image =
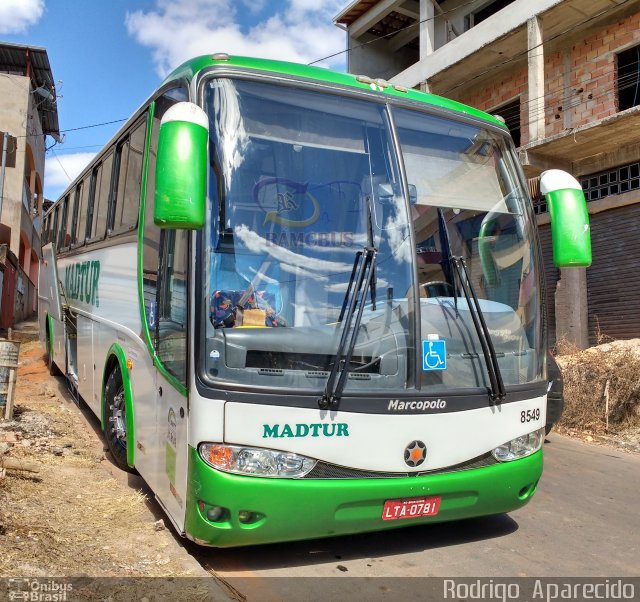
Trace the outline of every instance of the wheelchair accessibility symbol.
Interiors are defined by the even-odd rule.
[[[423,366],[423,371],[447,370],[446,355],[446,340],[422,340]]]

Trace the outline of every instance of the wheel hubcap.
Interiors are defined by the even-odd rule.
[[[113,397],[113,403],[111,406],[111,415],[110,419],[111,425],[111,431],[119,443],[124,446],[126,443],[126,417],[124,403],[124,393],[122,389]]]

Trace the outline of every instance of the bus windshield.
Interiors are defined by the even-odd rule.
[[[415,187],[411,213],[416,249],[422,340],[445,339],[448,367],[439,370],[435,355],[423,361],[422,386],[474,387],[486,382],[486,367],[469,303],[462,290],[451,258],[463,259],[472,293],[476,295],[495,351],[502,378],[506,385],[526,384],[543,378],[543,332],[540,318],[541,300],[533,220],[527,209],[528,198],[521,184],[513,154],[505,138],[477,126],[457,123],[438,117],[403,109],[393,111],[408,181]]]
[[[201,375],[220,385],[321,392],[332,369],[345,359],[336,355],[343,330],[354,326],[345,319],[360,256],[368,249],[376,250],[371,282],[363,296],[362,320],[354,339],[345,383],[345,395],[423,388],[432,390],[487,387],[487,370],[469,308],[451,267],[452,256],[464,259],[473,291],[477,295],[506,385],[530,383],[542,377],[538,274],[530,219],[512,155],[503,137],[482,128],[415,111],[310,90],[254,81],[219,78],[206,81],[205,106],[210,119],[210,165],[208,218],[203,240],[203,271]],[[424,341],[444,340],[446,365],[425,366]]]

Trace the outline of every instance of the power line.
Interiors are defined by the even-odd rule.
[[[99,127],[113,124],[117,123],[121,123],[127,120],[129,118],[123,118],[121,119],[113,120],[111,121],[94,124],[87,125],[73,128],[68,128],[60,131],[61,134],[69,132],[82,130]]]
[[[612,6],[603,10],[596,14],[589,17],[573,26],[544,39],[538,44],[516,54],[512,57],[493,66],[465,81],[443,91],[441,94],[445,95],[450,92],[495,70],[519,59],[531,51],[541,47],[546,43],[552,41],[573,31],[579,26],[584,25],[626,4],[630,0],[624,0],[624,2]]]
[[[63,152],[59,152],[60,156],[65,154],[69,151],[85,149],[101,148],[105,145],[103,144],[95,144],[91,145],[87,145],[71,147],[66,147],[66,146],[61,149],[58,150]]]
[[[546,38],[539,44],[514,55],[514,56],[491,67],[471,78],[471,79],[447,89],[439,94],[444,96],[449,92],[476,79],[483,76],[492,71],[517,60],[531,51],[542,46],[546,43],[551,41],[572,31],[576,28],[602,16],[607,13],[619,8],[630,0],[625,0],[620,3],[603,10],[596,14],[589,17],[570,28]],[[447,14],[458,10],[464,7],[475,3],[475,1],[471,1],[429,18],[416,22],[392,32],[385,34],[367,42],[354,46],[308,63],[308,65],[312,65],[327,59],[354,51],[386,38],[418,26],[423,23],[443,17]]]
[[[590,101],[596,101],[609,96],[614,93],[616,89],[620,92],[636,86],[640,80],[636,73],[632,73],[615,80],[611,86],[606,86],[599,89],[596,93],[592,92],[587,94],[583,92],[587,97],[577,102],[570,100],[566,105],[563,103],[561,108],[556,109],[564,112],[573,110]],[[531,120],[541,116],[541,114],[554,113],[557,111],[546,105],[545,107],[526,113],[528,120],[521,124],[521,127],[528,125]],[[498,111],[498,114],[506,120],[516,117],[520,114],[520,109],[514,109],[510,111]],[[564,92],[565,88],[561,88],[536,99],[529,99],[528,104],[542,98],[555,94],[560,94]],[[592,80],[588,83],[610,76],[610,72]]]
[[[563,96],[560,100],[561,107],[556,110],[566,111],[577,108],[582,104],[591,100],[602,97],[600,88],[595,96],[593,92],[587,93],[583,91],[573,93],[586,95],[586,99],[576,101],[570,98],[566,104],[564,95],[569,88],[576,87],[581,87],[586,84],[578,82],[577,86],[563,86],[562,88],[552,90],[540,96],[528,99],[524,103],[530,105],[541,99],[547,99],[554,96]],[[624,90],[633,85],[640,79],[634,72],[625,76],[619,77],[616,81],[619,90]],[[504,111],[494,108],[489,108],[488,111],[492,113],[497,112],[502,118],[509,119],[515,117],[519,114],[520,109],[515,109]],[[551,107],[547,106],[541,108],[537,108],[532,111],[527,110],[528,117],[538,117],[542,113],[551,112]],[[610,76],[610,72],[591,79],[585,83],[592,84]],[[630,63],[629,66],[631,66],[639,63]],[[611,91],[616,87],[614,86]]]
[[[60,134],[64,134],[70,132],[84,130],[113,124],[120,123],[127,121],[128,118],[124,118],[120,119],[114,120],[111,121],[87,125],[73,128],[69,128],[62,130],[60,130]],[[33,134],[24,134],[15,136],[15,138],[25,138],[35,135]]]
[[[65,169],[56,152],[52,149],[51,150],[53,155],[56,159],[60,166],[63,172],[66,176],[68,179],[70,184],[72,182],[72,178],[69,175]]]
[[[313,65],[320,62],[358,49],[369,45],[383,39],[393,36],[409,29],[417,27],[421,24],[443,17],[448,14],[470,5],[475,4],[478,0],[472,0],[464,4],[459,5],[452,9],[445,11],[443,10],[438,14],[423,20],[419,20],[409,25],[383,35],[379,36],[376,38],[347,49],[340,51],[308,63],[308,65]]]

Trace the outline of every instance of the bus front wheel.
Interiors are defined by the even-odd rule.
[[[127,462],[127,442],[126,409],[123,380],[120,367],[116,366],[111,372],[107,380],[104,393],[105,411],[105,419],[104,432],[108,448],[115,463],[120,469],[130,472],[134,472]]]

